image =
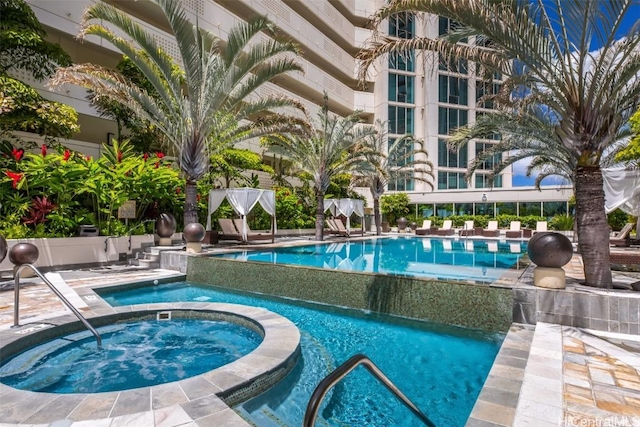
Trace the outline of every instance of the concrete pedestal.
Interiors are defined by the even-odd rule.
[[[171,246],[172,244],[172,239],[170,238],[161,237],[160,236],[158,245],[161,246]]]
[[[533,271],[533,275],[534,285],[538,287],[553,289],[564,289],[566,285],[565,271],[561,268],[547,267],[536,266]]]
[[[189,253],[198,253],[202,252],[202,243],[200,242],[187,242],[186,245],[186,252]]]

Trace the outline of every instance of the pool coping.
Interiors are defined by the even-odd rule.
[[[83,313],[88,320],[104,317],[131,317],[135,313],[145,313],[174,310],[191,312],[220,313],[253,323],[264,332],[264,339],[255,350],[231,363],[205,373],[174,382],[128,390],[100,393],[55,394],[19,390],[0,383],[0,417],[3,423],[26,424],[50,423],[61,420],[78,421],[92,421],[92,425],[107,425],[113,421],[121,425],[174,425],[196,421],[215,424],[226,422],[235,425],[250,425],[229,408],[264,391],[288,374],[300,358],[300,331],[290,320],[263,308],[226,303],[190,303],[160,303],[110,307],[100,306]],[[55,326],[80,327],[80,322],[73,315],[65,315],[0,331],[0,340],[3,349],[24,339],[53,332]]]

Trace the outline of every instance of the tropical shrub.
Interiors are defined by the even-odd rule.
[[[25,152],[21,149],[9,146],[7,141],[3,141],[0,150],[6,156],[0,156],[0,166],[5,171],[0,178],[0,218],[0,233],[9,238],[40,237],[67,237],[75,235],[79,224],[95,224],[105,236],[127,234],[151,211],[150,206],[174,213],[173,208],[182,205],[184,181],[179,176],[179,172],[172,167],[172,162],[164,160],[163,153],[135,155],[127,142],[120,143],[114,141],[114,147],[102,146],[103,156],[96,160],[62,147],[54,150],[46,145],[42,146],[39,153]],[[136,220],[128,227],[118,216],[118,209],[128,200],[136,200]]]
[[[573,225],[574,219],[572,216],[562,215],[555,215],[549,222],[549,229],[553,230],[562,231],[566,231],[573,230]]]
[[[380,207],[381,213],[385,215],[390,225],[395,225],[397,220],[401,217],[406,216],[410,213],[409,202],[409,196],[405,193],[396,193],[382,196],[380,199]]]
[[[621,230],[630,220],[630,216],[621,210],[617,209],[607,214],[607,221],[612,230],[617,231]]]

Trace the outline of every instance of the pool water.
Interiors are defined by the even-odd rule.
[[[267,250],[245,251],[215,255],[211,255],[218,258],[279,264],[283,264],[352,271],[445,279],[451,279],[489,283],[501,278],[507,271],[518,267],[518,260],[526,251],[526,243],[518,241],[477,240],[473,239],[440,239],[420,237],[391,237],[384,238],[279,248]]]
[[[95,338],[87,332],[81,332],[50,341],[21,353],[0,366],[0,382],[18,389],[54,393],[91,393],[116,391],[155,385],[191,377],[212,370],[236,360],[255,349],[262,341],[262,337],[252,330],[230,322],[199,319],[174,319],[167,321],[131,321],[98,328],[103,340],[102,350],[97,348]]]
[[[240,414],[261,427],[302,425],[303,415],[313,390],[326,375],[356,353],[364,353],[438,426],[464,426],[504,338],[503,333],[490,333],[457,327],[390,317],[382,315],[250,294],[241,294],[218,288],[178,282],[117,292],[99,292],[108,303],[116,305],[180,301],[225,302],[263,307],[290,319],[301,331],[302,358],[292,372],[280,383],[263,394],[235,408]],[[417,418],[360,366],[328,394],[319,413],[318,425],[343,426],[418,426]]]

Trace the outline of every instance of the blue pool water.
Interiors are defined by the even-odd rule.
[[[113,305],[181,301],[226,302],[263,307],[290,319],[301,331],[302,358],[296,367],[282,382],[265,393],[235,408],[240,413],[261,427],[278,426],[301,426],[307,403],[317,384],[332,370],[356,353],[364,353],[425,413],[439,426],[447,427],[464,426],[504,337],[503,333],[492,333],[396,318],[358,311],[232,292],[218,288],[179,282],[117,292],[100,292],[105,300]],[[319,415],[326,423],[318,421],[318,425],[343,426],[413,426],[418,424],[413,414],[395,400],[394,396],[360,366],[327,395]]]
[[[270,263],[387,274],[461,280],[470,280],[483,283],[492,282],[504,275],[506,271],[517,267],[518,260],[526,250],[526,243],[517,241],[505,242],[468,239],[440,239],[417,237],[391,237],[386,238],[278,248],[269,250],[245,251],[212,256],[221,258]]]
[[[0,382],[18,389],[54,393],[92,393],[123,390],[160,384],[191,377],[214,369],[231,362],[254,350],[262,342],[262,337],[254,331],[233,323],[223,321],[174,318],[169,321],[132,321],[98,328],[103,340],[102,350],[97,348],[95,338],[87,332],[81,332],[50,341],[21,353],[0,366]]]

